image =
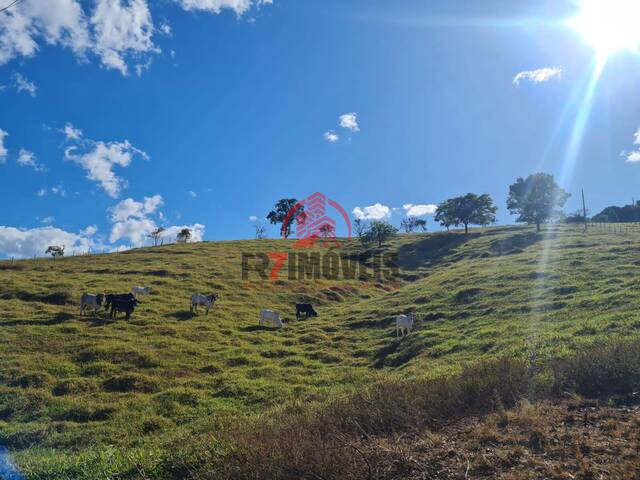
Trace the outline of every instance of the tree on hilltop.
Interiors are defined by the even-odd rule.
[[[509,187],[509,193],[507,204],[510,213],[519,215],[516,221],[536,225],[536,229],[539,233],[541,224],[562,215],[562,209],[570,195],[556,183],[552,175],[543,173],[530,174],[526,179],[518,178],[516,182]]]

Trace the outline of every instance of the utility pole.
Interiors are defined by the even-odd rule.
[[[586,206],[585,202],[584,189],[581,189],[582,197],[583,210],[584,228],[585,233],[587,230],[587,215]]]

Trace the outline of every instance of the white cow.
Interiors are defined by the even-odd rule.
[[[396,319],[396,333],[399,337],[401,333],[403,337],[411,332],[414,324],[415,315],[413,312],[408,315],[402,314],[398,315]]]
[[[133,288],[132,286],[132,293],[136,298],[136,299],[140,297],[141,296],[145,297],[151,293],[153,288],[149,287],[134,286]]]
[[[260,316],[259,325],[262,326],[266,324],[274,327],[279,328],[283,327],[283,322],[278,312],[270,310],[265,309],[261,311]]]
[[[191,298],[191,311],[197,313],[197,307],[201,306],[205,307],[206,311],[207,316],[211,307],[212,308],[215,302],[218,298],[218,295],[214,294],[207,296],[199,294],[194,294]]]
[[[102,294],[95,295],[86,293],[82,295],[81,300],[80,314],[83,315],[87,309],[93,310],[94,315],[98,312],[103,303],[106,295]]]

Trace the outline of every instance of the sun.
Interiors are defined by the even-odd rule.
[[[613,54],[623,51],[640,51],[640,0],[580,0],[580,12],[578,16],[569,21],[570,25],[578,31],[593,47],[599,57],[605,59]]]

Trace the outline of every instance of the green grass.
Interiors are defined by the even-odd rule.
[[[248,281],[242,279],[241,254],[291,250],[293,243],[280,240],[218,242],[150,248],[109,255],[0,263],[0,444],[10,449],[29,478],[47,479],[135,477],[152,474],[174,440],[222,428],[230,419],[251,418],[287,402],[322,403],[385,378],[424,378],[459,371],[464,364],[498,356],[537,357],[563,356],[601,337],[636,336],[640,328],[640,284],[636,274],[640,266],[640,236],[636,233],[582,233],[580,228],[550,227],[540,235],[527,228],[503,227],[460,233],[399,236],[382,249],[398,253],[401,268],[397,279],[289,281],[285,270],[277,283],[261,280],[252,272]],[[129,322],[79,315],[77,302],[82,292],[128,292],[133,285],[151,286],[154,290]],[[208,316],[189,314],[189,297],[194,293],[220,293],[220,300]],[[289,322],[282,331],[257,328],[261,308],[278,309]],[[414,310],[418,321],[412,336],[400,341],[395,338],[395,315]],[[317,318],[295,322],[295,302],[311,301],[321,316]],[[363,248],[355,240],[344,247],[347,252],[357,253]]]

